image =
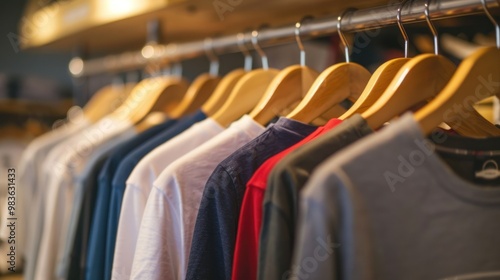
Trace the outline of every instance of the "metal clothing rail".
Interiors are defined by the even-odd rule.
[[[172,43],[164,45],[148,45],[140,51],[127,52],[117,55],[111,55],[100,58],[85,60],[74,58],[70,63],[69,68],[72,75],[76,77],[95,75],[101,73],[139,69],[154,61],[176,61],[206,54],[207,48],[207,40],[200,40],[186,43]],[[388,5],[373,8],[358,10],[346,14],[342,19],[342,31],[351,32],[375,29],[397,24],[396,16],[400,3],[392,2]],[[483,7],[480,0],[442,0],[440,1],[432,1],[429,8],[431,21],[480,13],[484,13]],[[300,37],[304,39],[329,35],[337,31],[337,15],[328,17],[312,19],[303,23],[300,28]],[[280,27],[263,29],[258,31],[258,42],[261,47],[293,42],[295,38],[295,23],[290,25]],[[233,35],[210,39],[210,48],[217,54],[240,52],[240,44],[244,42],[248,48],[252,32],[240,33],[240,37]],[[426,0],[408,1],[401,10],[401,23],[414,23],[426,21],[424,13]],[[491,8],[500,6],[499,0],[486,0],[486,4]]]

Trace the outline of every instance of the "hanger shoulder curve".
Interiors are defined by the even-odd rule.
[[[169,99],[169,95],[183,94],[187,89],[188,85],[186,80],[176,77],[151,77],[143,80],[136,85],[121,106],[111,114],[119,119],[126,119],[135,124],[136,124],[151,112],[159,108],[163,108]]]
[[[474,118],[468,118],[468,111],[474,110],[472,105],[476,102],[493,95],[500,97],[500,83],[491,81],[500,81],[500,69],[499,65],[500,59],[500,50],[493,47],[480,49],[463,61],[450,81],[439,94],[435,99],[414,114],[414,118],[420,125],[424,133],[428,134],[440,123],[448,118],[453,118],[454,114],[468,122],[474,121]],[[467,111],[463,110],[459,111],[458,108],[463,108]]]
[[[468,137],[478,138],[495,137],[500,137],[500,129],[496,127],[493,123],[484,118],[477,110],[473,109],[467,111],[465,116],[468,118],[464,118],[459,115],[455,114],[448,115],[446,120],[445,120],[448,125],[459,134]]]
[[[183,99],[189,87],[189,82],[182,78],[172,78],[163,88],[154,105],[151,111],[154,112],[161,112],[168,116],[177,108]]]
[[[227,100],[217,112],[213,114],[212,118],[225,128],[231,123],[254,108],[257,103],[274,77],[279,73],[278,69],[255,69],[243,75],[232,90]]]
[[[380,65],[372,75],[365,88],[358,99],[351,107],[351,108],[339,117],[339,119],[344,120],[348,118],[357,113],[361,113],[365,111],[376,102],[387,88],[397,73],[401,68],[404,64],[410,60],[409,58],[395,58],[397,59],[392,59]]]
[[[308,123],[347,98],[354,102],[359,96],[365,87],[371,75],[368,70],[356,63],[338,63],[328,68],[321,73],[314,82],[304,98],[299,104],[287,117],[289,118]]]
[[[123,99],[126,92],[124,87],[120,86],[112,85],[108,85],[101,89],[96,92],[83,108],[83,112],[86,118],[92,123],[96,122],[103,117],[114,110],[113,106],[120,104]]]
[[[183,99],[189,88],[189,84],[187,80],[179,77],[166,77],[164,84],[159,87],[157,91],[151,91],[147,98],[153,100],[153,103],[149,109],[147,113],[141,113],[137,118],[138,120],[142,120],[152,112],[162,112],[166,114],[166,115],[170,115],[173,110],[177,108],[178,105]]]
[[[202,107],[202,111],[208,116],[212,116],[223,104],[227,99],[230,93],[238,81],[246,72],[244,69],[237,69],[230,72],[223,77],[222,78],[212,94],[208,100],[204,103]]]
[[[305,95],[312,84],[319,74],[318,72],[306,66],[294,65],[282,70],[276,75],[267,88],[263,96],[253,110],[249,114],[255,121],[262,125],[265,125],[281,112],[295,102],[299,102]]]
[[[375,130],[379,128],[386,122],[399,115],[414,106],[422,102],[432,99],[447,83],[455,71],[456,67],[451,61],[442,56],[431,54],[422,54],[412,59],[403,65],[387,88],[376,102],[361,115],[367,122],[370,127]]]
[[[208,73],[204,73],[197,77],[188,88],[185,94],[180,103],[173,111],[169,113],[169,116],[173,118],[179,118],[193,112],[197,109],[201,107],[207,100],[214,91],[216,87],[220,80],[220,77],[213,76]]]
[[[163,112],[159,112],[157,111],[155,112],[151,112],[135,125],[135,128],[136,132],[140,133],[152,127],[162,123],[167,120],[167,116]]]

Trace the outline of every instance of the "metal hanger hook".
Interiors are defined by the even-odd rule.
[[[205,50],[206,55],[210,62],[210,64],[209,73],[213,76],[218,76],[219,68],[219,60],[217,56],[214,51],[212,38],[206,38],[204,42]]]
[[[261,58],[262,62],[262,68],[266,70],[269,69],[267,56],[266,55],[259,45],[258,42],[258,38],[259,32],[256,30],[255,30],[251,32],[252,38],[252,42],[253,46]]]
[[[487,16],[494,25],[495,26],[496,40],[496,46],[499,50],[500,48],[500,26],[498,22],[496,20],[491,14],[487,6],[486,1],[487,0],[481,0],[482,5],[485,12]]]
[[[311,16],[307,16],[303,18],[300,21],[295,24],[295,37],[300,53],[300,65],[302,66],[306,66],[305,63],[306,55],[304,46],[300,37],[300,29],[303,24],[305,20],[313,18]]]
[[[168,64],[160,70],[161,74],[165,76],[171,76],[172,74],[172,69],[170,65],[171,64]]]
[[[182,77],[182,73],[183,69],[182,64],[180,61],[176,61],[173,66],[172,69],[172,75],[179,77]]]
[[[237,40],[238,46],[241,52],[244,56],[244,70],[248,72],[249,71],[252,69],[252,57],[245,45],[245,34],[243,33],[238,33],[237,36]]]
[[[439,53],[438,37],[438,33],[430,18],[430,13],[429,9],[430,3],[431,0],[427,0],[425,4],[425,8],[424,12],[426,21],[433,35],[434,47],[434,51],[435,55],[438,55]]]
[[[400,6],[398,7],[397,14],[397,23],[400,31],[403,37],[404,41],[404,57],[407,58],[408,58],[408,46],[409,38],[404,27],[402,23],[401,16],[401,11],[405,4],[408,0],[402,0]]]
[[[350,53],[349,44],[346,38],[341,29],[341,23],[342,19],[347,13],[355,11],[357,9],[351,8],[347,8],[342,14],[338,16],[337,21],[337,31],[342,42],[344,46],[345,52],[345,56],[346,62],[350,62]]]

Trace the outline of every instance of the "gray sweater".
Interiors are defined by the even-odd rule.
[[[298,232],[291,270],[283,275],[282,279],[338,279],[361,280],[380,279],[384,280],[441,279],[500,279],[500,188],[472,183],[458,176],[436,153],[433,144],[425,138],[411,114],[407,114],[381,131],[358,141],[326,161],[317,169],[301,193]],[[496,149],[500,150],[499,140]]]

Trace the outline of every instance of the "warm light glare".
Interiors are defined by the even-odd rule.
[[[20,23],[21,29],[21,38],[27,41],[28,44],[35,44],[38,42],[45,42],[53,37],[60,30],[60,26],[57,23],[57,21],[53,20],[54,14],[53,12],[43,9],[36,12],[30,17],[22,18]]]
[[[77,57],[72,59],[69,64],[69,69],[70,73],[74,76],[78,76],[82,74],[84,66],[84,63],[82,59]]]
[[[145,1],[141,0],[102,0],[97,3],[102,7],[98,9],[100,13],[103,17],[111,18],[117,16],[119,16],[130,13],[130,12],[141,9],[144,5]]]
[[[150,45],[147,45],[143,47],[141,53],[144,58],[148,59],[153,57],[154,53],[154,47]]]

